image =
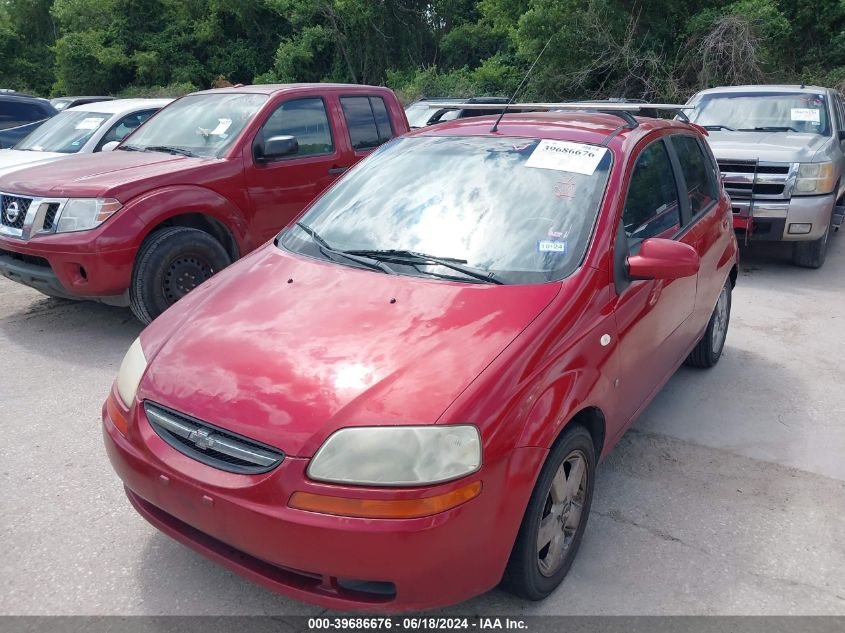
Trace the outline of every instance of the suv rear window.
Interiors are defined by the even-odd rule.
[[[382,97],[342,97],[340,100],[353,148],[357,150],[365,150],[375,148],[392,138],[394,134],[386,106]]]

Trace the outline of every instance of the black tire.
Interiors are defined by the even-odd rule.
[[[828,229],[822,237],[817,240],[809,241],[794,242],[792,258],[793,264],[800,267],[815,269],[821,268],[825,261],[828,248],[828,244],[831,231],[831,227],[829,224]]]
[[[531,600],[542,600],[552,593],[561,583],[569,570],[576,555],[585,530],[590,510],[594,485],[596,462],[595,448],[590,434],[584,427],[576,425],[565,430],[552,449],[541,471],[530,499],[508,562],[502,583],[504,589],[520,597]],[[541,521],[551,518],[551,510],[554,505],[551,486],[562,465],[570,455],[577,455],[583,458],[586,479],[579,487],[580,514],[574,532],[556,564],[543,571],[544,557],[550,557],[552,543],[547,543],[543,548],[539,547]],[[565,543],[566,537],[566,514],[558,522]],[[572,503],[569,508],[570,513],[577,505]],[[572,474],[572,465],[567,473]]]
[[[726,338],[730,320],[732,285],[729,278],[725,284],[702,337],[685,361],[685,365],[701,368],[709,368],[715,366],[721,357]],[[720,326],[722,317],[724,321],[724,331],[719,337],[714,336],[714,331]],[[723,293],[726,304],[724,307],[725,314],[720,316]]]
[[[142,323],[147,324],[192,289],[231,263],[230,256],[222,245],[211,235],[201,230],[184,227],[167,227],[151,233],[142,245],[136,258],[130,289],[130,306],[133,313]]]

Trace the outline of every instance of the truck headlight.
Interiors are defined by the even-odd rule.
[[[62,210],[58,220],[56,232],[70,232],[88,230],[97,227],[120,209],[123,205],[115,198],[78,198],[68,200]]]
[[[476,471],[481,466],[481,444],[478,430],[472,425],[433,425],[428,426],[372,427],[349,427],[337,431],[325,441],[311,461],[306,474],[312,479],[327,482],[362,485],[391,486],[411,486],[438,483],[458,478]]]
[[[800,164],[794,189],[794,194],[799,195],[826,194],[832,192],[835,185],[835,170],[832,162],[823,162],[821,163],[804,163]]]
[[[134,341],[125,355],[119,368],[116,380],[118,394],[126,407],[131,407],[135,397],[141,379],[147,367],[147,359],[145,358],[139,337]]]

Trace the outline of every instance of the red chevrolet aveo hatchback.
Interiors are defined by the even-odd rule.
[[[572,563],[587,523],[598,463],[682,362],[707,368],[719,360],[727,330],[738,259],[729,201],[721,187],[716,164],[698,128],[680,122],[593,112],[508,114],[493,132],[491,117],[455,121],[394,140],[361,162],[271,242],[209,280],[154,321],[129,348],[103,412],[105,447],[135,509],[158,529],[244,576],[281,593],[333,608],[391,612],[435,607],[464,600],[500,584],[529,599],[542,599],[559,585]]]

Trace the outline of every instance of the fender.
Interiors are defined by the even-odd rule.
[[[241,254],[251,251],[255,246],[248,234],[248,225],[244,212],[227,198],[210,189],[196,185],[171,185],[146,192],[130,200],[110,221],[110,229],[98,238],[97,248],[101,250],[107,250],[115,248],[130,248],[137,250],[152,230],[169,218],[189,213],[198,213],[212,217],[224,225],[234,238]]]
[[[596,398],[597,394],[612,392],[612,386],[609,380],[595,369],[581,368],[567,372],[545,386],[541,394],[535,399],[534,404],[525,420],[521,435],[517,443],[517,447],[540,447],[549,449],[567,426],[581,412],[590,407],[601,411],[606,418],[607,413]],[[605,428],[604,436],[606,445],[609,434]],[[604,453],[604,445],[599,452]]]

